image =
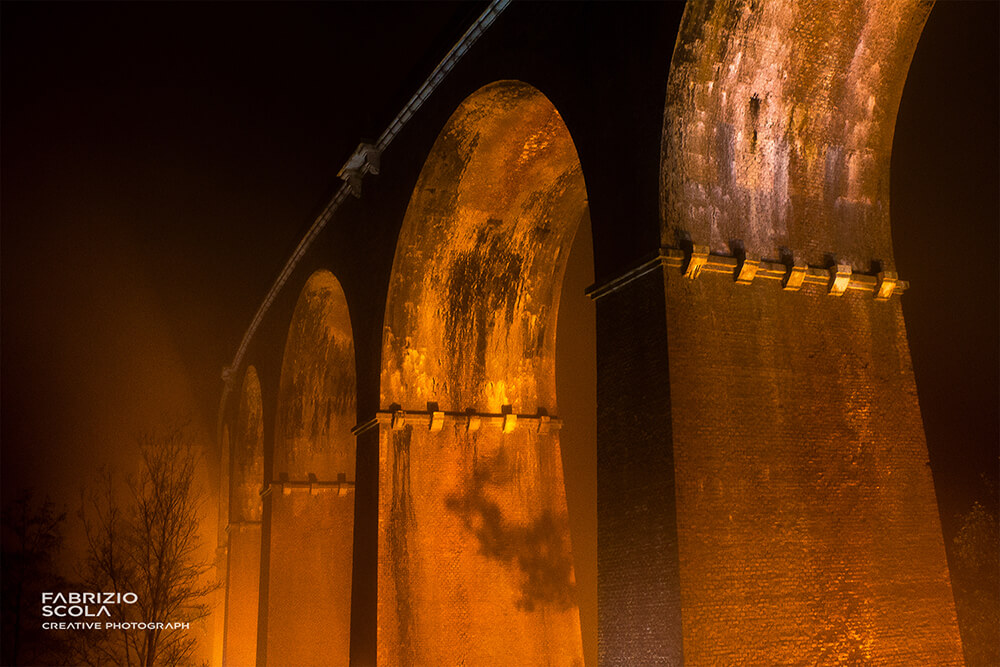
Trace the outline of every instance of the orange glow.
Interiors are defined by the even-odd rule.
[[[586,207],[586,190],[574,145],[558,112],[538,90],[519,82],[504,81],[483,88],[464,101],[439,136],[416,184],[397,247],[383,340],[382,406],[424,411],[433,402],[442,410],[499,413],[507,405],[516,413],[555,412],[555,326],[562,277],[577,225]],[[483,427],[472,432],[459,421],[446,423],[439,431],[407,425],[395,431],[386,423],[380,433],[378,660],[383,665],[444,665],[583,664],[558,433],[518,426],[509,418],[510,429]]]
[[[333,274],[321,270],[309,279],[298,301],[286,343],[279,395],[271,508],[267,641],[267,653],[282,664],[335,667],[349,663],[354,505],[355,441],[350,429],[356,421],[354,351],[350,319],[343,290]]]
[[[213,626],[212,633],[212,665],[218,667],[223,664],[225,637],[226,600],[227,596],[225,584],[227,580],[229,505],[229,484],[230,440],[228,427],[223,426],[221,440],[219,507],[217,526],[216,581],[223,583],[215,594],[214,607],[212,611]]]
[[[256,659],[258,602],[260,574],[261,506],[259,490],[263,475],[263,442],[262,401],[260,385],[255,368],[251,367],[245,373],[232,451],[228,545],[224,663],[230,665],[253,665]]]
[[[882,301],[855,293],[828,300],[825,286],[806,285],[794,296],[756,283],[744,289],[709,276],[687,281],[667,272],[665,282],[673,470],[675,474],[680,597],[684,661],[696,664],[961,664],[961,649],[937,507],[899,298]],[[895,118],[912,54],[932,4],[907,0],[769,2],[697,0],[687,3],[668,80],[661,163],[662,243],[683,239],[725,253],[742,250],[750,260],[784,256],[789,263],[835,266],[838,274],[894,270],[889,217],[890,156]]]

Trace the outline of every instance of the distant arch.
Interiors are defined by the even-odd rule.
[[[463,659],[472,664],[583,664],[558,434],[545,420],[556,413],[555,372],[556,320],[563,274],[576,229],[587,208],[586,186],[573,141],[558,111],[540,91],[520,81],[499,81],[477,90],[459,106],[438,137],[418,179],[403,222],[390,281],[382,348],[381,395],[383,410],[404,410],[380,428],[379,557],[379,665],[453,664]]]
[[[356,422],[356,380],[353,336],[346,298],[339,282],[329,271],[321,270],[311,276],[301,292],[293,315],[283,356],[276,426],[274,467],[277,475],[286,474],[291,478],[304,478],[311,472],[320,479],[335,480],[340,473],[353,482],[355,467],[355,442],[351,430]]]
[[[231,453],[230,520],[236,522],[250,521],[259,522],[261,518],[260,489],[264,480],[263,425],[263,406],[260,382],[255,368],[251,365],[246,371],[240,395],[233,447]]]
[[[283,664],[337,666],[349,663],[356,452],[355,438],[351,431],[356,422],[356,380],[354,342],[346,297],[340,283],[328,270],[314,272],[302,289],[291,321],[282,364],[276,420],[267,567],[268,571],[267,653]]]
[[[263,421],[263,403],[260,383],[255,367],[249,366],[245,373],[239,400],[231,450],[228,552],[224,660],[225,664],[254,664],[256,660],[262,508],[260,491],[264,482]]]

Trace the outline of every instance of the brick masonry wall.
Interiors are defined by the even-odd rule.
[[[598,591],[599,659],[601,665],[681,665],[681,619],[678,575],[669,377],[662,275],[658,269],[597,301],[598,505]]]
[[[471,665],[505,667],[533,667],[537,665],[584,666],[558,436],[520,427],[507,435],[494,428],[468,433],[463,425],[448,424],[439,433],[408,425],[399,430],[380,427],[378,575],[378,666],[395,667],[442,665]]]
[[[787,294],[774,282],[741,287],[716,274],[687,281],[676,269],[666,269],[664,276],[675,473],[684,654],[685,664],[963,664],[952,595],[899,296],[883,304],[857,292],[830,298],[818,286]]]
[[[271,529],[269,542],[267,652],[268,662],[273,665],[336,667],[349,665],[354,504],[354,489],[340,496],[335,489],[315,494],[298,489],[285,496],[279,488],[271,497]]]
[[[260,562],[261,527],[259,523],[245,523],[232,526],[229,536],[227,596],[226,605],[224,660],[226,665],[255,665],[257,646],[257,629]]]

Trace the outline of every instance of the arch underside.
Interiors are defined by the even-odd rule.
[[[439,431],[409,423],[383,424],[380,433],[378,664],[582,664],[582,649],[557,430],[497,426],[485,418],[478,430],[458,413],[555,414],[555,326],[562,277],[577,225],[586,207],[585,186],[573,143],[557,111],[540,92],[520,82],[502,81],[478,90],[459,107],[439,136],[415,186],[398,242],[385,320],[381,392],[382,407],[453,414]]]
[[[440,135],[416,185],[398,243],[387,310],[383,349],[382,404],[422,410],[432,400],[446,409],[497,412],[506,404],[523,413],[556,409],[554,375],[555,319],[562,276],[575,231],[586,205],[585,185],[575,149],[559,114],[540,93],[522,84],[503,82],[484,88],[462,104]]]
[[[284,353],[278,407],[275,447],[275,473],[279,478],[284,475],[291,479],[307,479],[310,473],[320,480],[336,480],[339,474],[353,482],[355,471],[355,445],[351,429],[356,422],[356,386],[353,335],[345,296],[337,279],[327,271],[317,271],[306,283],[295,309]]]

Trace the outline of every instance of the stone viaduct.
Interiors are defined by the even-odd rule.
[[[231,665],[583,665],[563,476],[555,379],[556,316],[567,257],[580,221],[590,217],[594,254],[597,362],[599,664],[961,664],[961,647],[899,296],[907,285],[895,272],[889,222],[889,162],[896,112],[911,57],[931,5],[917,0],[693,0],[684,4],[516,4],[493,2],[377,143],[362,144],[341,173],[346,182],[290,260],[226,372],[218,432],[225,451],[218,566],[225,579],[217,659]]]

